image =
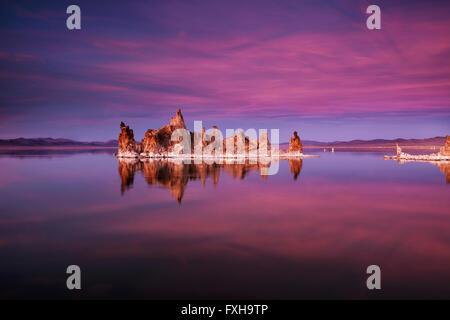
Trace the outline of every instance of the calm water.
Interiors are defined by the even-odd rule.
[[[302,298],[450,298],[450,184],[445,183],[448,167],[439,167],[426,163],[399,163],[383,160],[381,153],[319,152],[320,158],[281,162],[278,174],[262,179],[256,166],[199,166],[160,162],[120,162],[109,153],[86,153],[30,155],[0,155],[0,298],[212,298],[296,299]],[[75,292],[66,290],[66,267],[73,263],[82,268],[82,291]],[[382,290],[375,292],[366,290],[366,266],[378,264],[382,272]]]

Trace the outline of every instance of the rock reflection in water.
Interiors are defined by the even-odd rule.
[[[446,183],[449,184],[450,184],[450,162],[448,161],[444,161],[446,162],[434,163],[433,164],[439,167],[441,171],[446,177]]]
[[[301,159],[289,159],[289,165],[290,173],[292,173],[295,181],[298,177],[301,171],[303,163],[303,160]]]
[[[427,162],[435,166],[439,167],[441,172],[446,176],[446,183],[449,184],[450,184],[450,161],[420,161],[423,162]],[[396,161],[400,164],[403,164],[411,162],[416,162],[418,161],[406,160],[398,160]]]
[[[204,162],[200,164],[185,164],[181,161],[171,159],[161,160],[155,160],[145,159],[146,160],[119,158],[118,170],[121,181],[121,190],[122,194],[128,189],[132,187],[134,182],[134,176],[137,171],[142,172],[146,181],[150,185],[160,185],[169,189],[171,193],[180,204],[185,190],[189,180],[200,180],[203,186],[207,179],[211,179],[215,185],[219,183],[220,170],[230,175],[234,178],[241,180],[253,172],[261,176],[262,179],[267,179],[267,175],[260,175],[260,173],[269,168],[270,163],[251,163],[247,160],[242,164],[232,163],[214,164],[208,164]],[[290,171],[293,175],[296,181],[302,168],[302,159],[293,159],[289,161]]]

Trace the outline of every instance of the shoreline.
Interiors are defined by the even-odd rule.
[[[233,155],[227,154],[215,156],[207,155],[197,155],[193,154],[189,155],[169,154],[144,154],[146,155],[138,154],[120,154],[114,153],[114,156],[119,159],[172,159],[187,160],[194,159],[217,160],[243,160],[250,159],[259,161],[260,160],[282,159],[297,158],[319,158],[319,155],[311,155],[300,153],[284,153],[267,156],[261,156],[239,155]]]
[[[388,156],[386,155],[382,158],[386,159],[384,160],[389,159],[396,160],[400,162],[416,161],[420,161],[437,162],[446,161],[444,162],[450,161],[450,136],[447,136],[446,142],[445,146],[441,147],[438,153],[427,154],[415,155],[404,152],[402,152],[402,148],[397,143],[396,148],[396,154],[393,156]]]
[[[386,160],[394,160],[406,162],[449,162],[450,160],[450,156],[436,155],[415,155],[389,156],[385,155],[383,158]]]
[[[0,146],[0,150],[39,150],[37,149],[44,150],[72,150],[91,149],[112,149],[117,150],[117,146]]]
[[[304,145],[303,148],[306,149],[332,149],[330,148],[339,149],[385,149],[394,150],[397,148],[394,146],[366,146],[362,145],[356,146],[337,146],[333,145],[319,146],[312,146]],[[424,150],[422,149],[431,150],[439,150],[439,146],[409,146],[405,145],[407,146],[402,146],[402,148],[407,149],[417,149]]]

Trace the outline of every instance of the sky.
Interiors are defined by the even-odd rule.
[[[133,129],[139,141],[147,129],[162,127],[181,108],[187,127],[193,129],[193,120],[202,120],[205,127],[234,128],[279,129],[281,142],[287,141],[295,129],[302,139],[324,141],[385,138],[425,138],[450,134],[450,1],[429,1],[299,0],[111,1],[15,1],[1,0],[0,8],[0,138],[33,137],[67,138],[88,141],[102,141],[117,138],[120,122],[124,121]],[[66,7],[75,3],[81,7],[81,30],[68,30],[66,26]],[[368,30],[366,26],[366,7],[376,3],[381,9],[381,30]]]

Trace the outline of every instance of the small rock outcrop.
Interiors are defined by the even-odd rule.
[[[117,156],[123,158],[133,158],[143,156],[143,157],[164,156],[168,156],[174,152],[176,153],[179,148],[175,150],[175,148],[178,143],[177,141],[171,141],[172,135],[177,129],[187,129],[180,109],[178,109],[175,116],[170,119],[170,124],[166,125],[156,130],[152,129],[147,130],[140,144],[135,141],[133,131],[122,122],[120,126],[121,130],[121,134],[119,136],[119,144]]]
[[[403,152],[400,146],[396,144],[396,156],[384,156],[384,159],[392,159],[397,160],[401,163],[407,161],[450,161],[450,138],[448,135],[446,139],[446,144],[440,148],[440,152],[436,153],[419,155],[414,154],[410,154]]]
[[[249,150],[250,142],[249,138],[245,136],[243,131],[238,131],[237,134],[235,133],[231,136],[228,137],[223,140],[223,148],[224,152],[228,155],[231,155],[244,154],[246,151],[248,155]]]
[[[294,131],[294,137],[291,137],[289,142],[289,146],[288,153],[303,153],[303,147],[299,136],[298,135],[297,131]]]
[[[402,151],[401,147],[397,144],[396,145],[396,153],[397,157],[401,157],[402,153]]]
[[[446,136],[446,143],[442,148],[441,146],[439,154],[445,156],[450,156],[450,136]]]
[[[118,153],[124,157],[138,157],[141,151],[141,146],[135,141],[134,136],[133,130],[131,129],[122,122],[121,122],[120,126],[121,132],[118,137]]]
[[[261,132],[260,138],[258,141],[257,148],[260,156],[269,156],[271,153],[271,147],[267,132],[263,132],[262,134]]]
[[[174,147],[178,142],[171,140],[172,135],[175,130],[180,129],[186,129],[183,117],[180,109],[178,109],[175,116],[170,119],[170,125],[166,125],[156,130],[150,129],[146,132],[144,137],[142,141],[142,153],[149,156],[156,155],[166,155],[171,153],[174,151]]]
[[[201,132],[195,132],[191,133],[192,137],[191,144],[191,152],[195,153],[196,152],[203,152],[204,148],[206,147],[205,134],[205,128],[202,126]]]

